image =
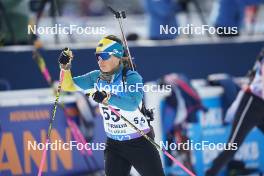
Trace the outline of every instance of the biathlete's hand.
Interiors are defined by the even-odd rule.
[[[72,51],[68,48],[64,48],[59,57],[58,62],[59,62],[62,69],[66,69],[66,70],[70,69],[71,63],[72,58],[73,60],[73,55]]]
[[[104,91],[96,91],[92,96],[93,100],[97,102],[98,103],[102,103],[106,105],[107,104],[110,97],[110,94],[108,94]]]

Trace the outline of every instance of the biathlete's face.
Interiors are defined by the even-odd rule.
[[[112,71],[119,65],[120,59],[112,55],[108,55],[110,56],[106,59],[107,58],[103,58],[103,56],[97,55],[96,57],[101,71],[106,72],[110,72]]]

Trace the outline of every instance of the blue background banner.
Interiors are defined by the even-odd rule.
[[[131,46],[130,49],[135,61],[138,70],[144,79],[144,81],[151,81],[171,72],[183,73],[192,79],[197,78],[204,78],[209,74],[223,72],[235,76],[243,76],[247,73],[248,69],[252,66],[259,51],[264,44],[263,42],[247,42],[243,43],[233,42],[229,42],[225,43],[196,44],[190,45],[170,45],[172,44],[147,47],[137,46]],[[43,78],[36,64],[32,58],[32,51],[0,51],[0,64],[2,69],[0,71],[0,79],[4,79],[8,82],[12,89],[27,89],[32,88],[49,87]],[[95,69],[98,69],[97,63],[94,55],[95,49],[73,49],[73,51],[75,58],[72,64],[72,71],[75,76],[83,74]],[[57,59],[61,51],[59,50],[43,50],[42,53],[48,68],[51,73],[51,77],[58,80],[59,68]]]
[[[28,149],[28,141],[40,143],[45,143],[49,121],[52,112],[53,104],[47,105],[32,105],[13,107],[1,107],[0,110],[1,123],[0,164],[0,175],[8,176],[9,175],[37,175],[39,163],[41,159],[42,151],[34,151]],[[75,147],[71,150],[67,151],[61,150],[49,150],[47,153],[46,164],[46,168],[44,167],[43,175],[77,175],[83,172],[89,173],[103,169],[103,152],[98,145],[105,142],[105,136],[102,130],[102,121],[99,117],[94,119],[94,135],[91,141],[87,141],[94,144],[90,146],[94,149],[92,156],[82,155],[79,150]],[[74,140],[66,121],[62,108],[58,107],[56,117],[53,123],[53,130],[51,134],[51,142],[55,142],[61,139],[61,143],[65,143]],[[74,103],[67,104],[67,107],[76,108]],[[78,122],[78,114],[76,114],[72,118]]]

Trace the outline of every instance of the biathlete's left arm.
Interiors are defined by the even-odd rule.
[[[136,89],[137,86],[139,86],[143,85],[142,77],[136,72],[134,71],[129,71],[127,77],[127,84],[126,84],[129,89],[129,87],[133,90],[128,90],[123,94],[125,95],[120,96],[113,94],[111,96],[109,100],[108,101],[109,104],[112,105],[119,107],[121,109],[128,111],[134,111],[139,105],[143,98],[143,92],[140,86],[139,89]]]
[[[130,86],[130,90],[125,91],[124,94],[120,95],[111,94],[110,96],[105,94],[106,93],[97,91],[93,96],[94,100],[98,102],[98,103],[102,103],[106,102],[106,104],[112,105],[124,110],[129,111],[133,111],[137,109],[138,107],[143,98],[143,89],[142,91],[143,84],[142,77],[135,71],[129,71],[127,74],[126,83],[127,81],[126,85],[129,89]],[[140,86],[137,90],[136,86]]]

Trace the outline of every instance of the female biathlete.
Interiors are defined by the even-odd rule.
[[[83,75],[72,78],[70,69],[73,56],[72,52],[67,48],[63,50],[59,58],[60,68],[64,70],[64,79],[62,83],[62,89],[65,91],[81,91],[86,94],[91,92],[91,89],[96,88],[96,91],[92,95],[93,100],[99,103],[99,107],[104,123],[104,129],[107,135],[106,148],[104,152],[105,162],[105,172],[107,176],[125,176],[129,175],[132,166],[143,176],[164,176],[161,161],[158,150],[148,141],[127,124],[124,120],[117,116],[108,107],[109,104],[125,117],[139,129],[149,136],[153,138],[152,132],[147,115],[146,109],[143,104],[143,89],[137,87],[142,85],[142,78],[138,72],[129,69],[130,65],[125,56],[125,52],[122,41],[118,38],[116,36],[110,35],[99,41],[95,54],[100,70],[95,70]]]

